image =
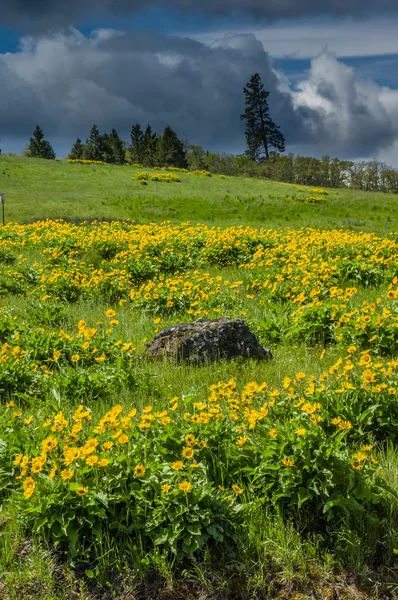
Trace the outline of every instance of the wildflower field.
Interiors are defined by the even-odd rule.
[[[10,223],[0,230],[0,598],[114,598],[148,598],[147,578],[158,581],[152,598],[336,598],[336,580],[344,590],[344,598],[397,598],[398,568],[398,237],[393,233],[376,234],[343,229],[222,227],[187,223],[137,224],[127,221],[69,223],[57,220],[28,224]],[[199,366],[150,361],[145,354],[145,345],[162,328],[179,322],[224,315],[245,319],[263,344],[273,350],[273,362],[238,360]],[[354,589],[341,581],[354,577]]]
[[[129,219],[139,223],[170,221],[175,224],[187,221],[203,223],[209,225],[246,225],[271,228],[287,227],[298,228],[305,226],[330,229],[344,227],[359,231],[373,231],[382,235],[398,229],[397,195],[346,189],[329,189],[327,195],[311,192],[312,188],[252,178],[227,177],[214,174],[210,177],[204,172],[187,172],[183,170],[157,169],[144,169],[152,178],[142,180],[136,177],[144,171],[141,165],[123,166],[101,164],[69,163],[60,160],[52,161],[0,155],[0,190],[6,194],[6,221],[30,221],[49,218],[61,218],[79,220],[86,218]],[[176,175],[181,181],[167,183],[171,178],[158,177],[168,174]]]

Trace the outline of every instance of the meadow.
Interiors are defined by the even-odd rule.
[[[316,206],[294,200],[285,202],[285,197],[302,197],[309,188],[264,180],[213,175],[213,177],[197,177],[180,173],[181,184],[165,185],[161,182],[150,182],[144,187],[135,177],[142,169],[129,166],[66,164],[62,161],[50,161],[16,157],[0,156],[0,188],[6,193],[6,217],[8,221],[32,221],[36,219],[54,218],[81,219],[87,218],[132,220],[137,223],[160,222],[167,220],[177,224],[182,222],[203,223],[209,225],[246,225],[271,228],[286,227],[348,228],[358,231],[374,231],[382,234],[397,230],[398,220],[396,195],[339,189],[329,189],[328,201]]]
[[[216,599],[396,598],[398,586],[398,273],[397,198],[383,194],[303,188],[265,181],[146,169],[159,182],[142,175],[143,169],[0,157],[0,191],[5,191],[8,224],[0,230],[0,388],[0,598],[11,599],[177,598]],[[204,317],[215,318],[222,315],[245,319],[264,345],[271,348],[275,359],[269,362],[249,360],[222,361],[200,367],[149,360],[145,355],[146,343],[167,325]]]

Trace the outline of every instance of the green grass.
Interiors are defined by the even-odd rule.
[[[247,524],[248,538],[239,548],[240,563],[217,564],[206,554],[200,562],[175,566],[158,557],[156,576],[145,572],[145,556],[139,556],[143,570],[120,570],[111,582],[90,580],[81,576],[78,564],[73,568],[41,540],[33,538],[23,531],[13,504],[5,504],[0,511],[0,598],[6,600],[87,600],[119,598],[126,600],[146,598],[201,600],[264,600],[271,598],[300,600],[338,598],[362,600],[396,597],[397,567],[380,565],[376,573],[369,570],[368,551],[373,551],[362,540],[374,541],[369,530],[360,539],[347,520],[335,531],[337,552],[332,553],[320,536],[308,534],[305,522],[294,522],[287,516],[273,511],[258,511]],[[287,195],[302,195],[303,187],[253,179],[210,177],[181,174],[181,183],[150,183],[144,186],[133,178],[139,170],[131,167],[91,166],[0,156],[0,192],[6,193],[6,220],[23,222],[47,218],[68,218],[129,219],[139,223],[169,221],[177,223],[188,221],[218,226],[245,225],[270,228],[285,227],[347,228],[384,234],[398,230],[398,196],[348,190],[330,190],[326,201],[319,205],[284,199]],[[266,380],[270,386],[279,386],[284,377],[303,371],[317,375],[334,363],[339,354],[335,347],[329,347],[323,360],[320,348],[292,342],[282,336],[282,341],[273,347],[273,362],[237,361],[216,363],[202,367],[172,365],[142,360],[136,388],[123,390],[119,397],[99,402],[92,407],[95,417],[116,402],[127,403],[133,397],[137,406],[144,406],[150,397],[155,406],[162,407],[165,399],[195,393],[202,398],[211,384],[233,377],[241,383]],[[156,328],[174,324],[180,317],[164,319],[158,325],[150,315],[131,310],[126,306],[118,309],[119,337],[135,342],[138,353],[144,352],[145,340],[154,337]],[[84,301],[68,305],[59,326],[71,332],[80,318],[94,322],[104,319],[105,303]],[[381,467],[391,488],[398,493],[398,451],[391,443],[378,447]],[[26,319],[36,310],[26,298],[9,295],[1,299],[1,307],[10,308]],[[259,324],[271,316],[259,306],[248,303],[246,318],[255,332]],[[390,499],[389,514],[385,515],[384,531],[395,531],[397,500]],[[380,292],[376,289],[359,291],[358,306],[365,298],[372,302]],[[232,280],[245,277],[242,271],[222,269],[223,276]],[[118,547],[110,552],[109,565],[118,567]],[[377,540],[388,546],[389,540]],[[51,401],[40,398],[38,403]]]
[[[188,221],[222,226],[235,225],[248,225],[267,228],[288,227],[346,228],[384,233],[396,230],[398,225],[398,197],[394,195],[341,189],[329,189],[327,200],[319,206],[294,200],[286,201],[285,196],[304,195],[298,190],[306,190],[305,186],[297,186],[263,180],[233,177],[222,178],[216,174],[211,177],[181,174],[181,183],[150,182],[145,187],[133,178],[140,169],[127,166],[94,166],[16,157],[0,156],[0,192],[6,193],[6,220],[22,222],[48,218],[65,218],[75,219],[88,218],[129,219],[139,223],[170,221],[176,223]]]

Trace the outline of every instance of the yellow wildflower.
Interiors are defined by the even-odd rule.
[[[42,441],[42,449],[44,453],[47,453],[51,451],[57,447],[58,443],[57,439],[53,437],[50,436]]]
[[[137,464],[134,470],[134,475],[137,477],[143,477],[145,474],[146,470],[144,466],[140,464]]]
[[[241,436],[236,442],[236,445],[243,447],[243,446],[247,441],[248,440],[248,436],[244,435],[245,436]]]
[[[187,493],[192,489],[192,485],[190,482],[186,481],[179,483],[179,490],[184,491],[182,492]]]
[[[32,477],[28,477],[23,481],[23,485],[24,493],[25,498],[29,498],[33,495],[36,485],[35,481]]]
[[[306,432],[307,430],[304,428],[300,428],[295,431],[295,433],[299,436],[303,436]]]
[[[194,451],[191,447],[187,447],[182,450],[182,454],[184,458],[188,459],[192,458],[194,454]]]
[[[182,469],[183,467],[183,462],[181,461],[175,461],[171,466],[172,469],[177,471]]]

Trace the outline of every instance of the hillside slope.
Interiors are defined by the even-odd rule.
[[[241,224],[262,227],[300,227],[305,226],[326,228],[345,227],[353,229],[386,233],[397,230],[398,222],[398,198],[394,195],[351,190],[329,189],[325,200],[315,203],[303,201],[310,195],[310,188],[269,181],[215,175],[211,177],[180,173],[181,183],[150,182],[144,186],[134,177],[142,170],[128,166],[69,164],[65,162],[4,156],[0,156],[0,192],[6,193],[6,221],[28,222],[33,220],[47,218],[66,218],[74,220],[84,218],[131,219],[138,223],[170,221],[175,223],[185,221],[222,225]]]

